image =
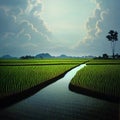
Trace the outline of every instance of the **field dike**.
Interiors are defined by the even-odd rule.
[[[9,96],[3,97],[5,98],[0,99],[0,108],[1,110],[18,102],[31,96],[38,92],[40,90],[53,83],[65,76],[65,74],[75,68],[81,64],[77,65],[74,67],[59,75],[54,78],[48,80],[33,87],[18,93],[13,94]]]
[[[85,88],[83,87],[85,86],[80,86],[82,87],[75,86],[71,84],[69,84],[69,91],[70,89],[73,93],[74,92],[86,95],[91,97],[98,98],[104,100],[106,100],[110,102],[120,103],[120,98],[119,97],[111,96],[108,95],[103,93],[98,92]]]

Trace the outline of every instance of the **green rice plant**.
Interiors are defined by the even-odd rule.
[[[89,65],[79,71],[73,79],[72,78],[71,85],[72,83],[75,87],[76,86],[88,89],[102,93],[109,95],[120,97],[120,65]]]
[[[113,59],[109,59],[103,60],[105,59],[101,60],[97,59],[99,60],[97,60],[94,59],[90,60],[88,63],[87,61],[87,65],[120,65],[120,60],[116,59],[112,60]]]
[[[75,65],[46,65],[44,66],[0,66],[0,98],[16,93],[18,93],[25,90],[37,85],[43,82],[51,79],[54,78],[59,75],[72,68],[73,67],[77,66]]]
[[[59,59],[53,58],[55,59],[37,59],[23,60],[19,59],[11,60],[0,60],[0,97],[6,96],[11,94],[19,92],[30,88],[43,82],[56,77],[57,76],[61,74],[75,66],[85,62],[86,61],[88,60],[84,59]]]
[[[55,59],[36,59],[30,60],[32,59],[28,60],[23,60],[19,59],[13,60],[0,60],[0,66],[5,66],[10,65],[8,66],[12,65],[10,66],[15,65],[13,66],[17,65],[21,66],[19,65],[25,65],[23,66],[27,65],[25,66],[30,65],[55,65],[53,64],[60,65],[64,65],[62,64],[67,65],[72,64],[77,65],[82,63],[88,60],[84,59],[71,59],[73,58],[69,59],[57,59],[53,58]]]

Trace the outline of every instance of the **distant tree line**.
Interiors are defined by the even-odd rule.
[[[94,58],[97,59],[113,59],[113,56],[107,55],[109,54],[104,53],[102,56],[96,57]],[[114,55],[114,60],[115,59],[120,59],[120,55],[118,53]]]
[[[27,56],[21,56],[20,59],[34,59],[36,57],[29,55],[25,55]]]

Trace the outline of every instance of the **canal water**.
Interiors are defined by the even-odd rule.
[[[0,112],[0,120],[118,120],[119,109],[119,105],[117,104],[98,99],[90,97],[84,95],[71,92],[68,87],[71,80],[79,69],[81,69],[86,66],[84,64],[75,68],[66,74],[63,78],[52,84],[41,90],[37,93],[30,97],[12,106],[1,111]]]

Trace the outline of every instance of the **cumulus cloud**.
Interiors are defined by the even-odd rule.
[[[13,48],[17,48],[18,51],[22,51],[21,54],[24,50],[25,49],[20,46],[24,46],[24,44],[29,46],[29,44],[31,49],[32,49],[31,44],[37,44],[38,46],[38,48],[44,46],[42,45],[47,46],[48,43],[49,45],[49,40],[52,35],[50,31],[48,29],[40,15],[42,9],[42,5],[41,0],[18,0],[11,0],[13,1],[5,0],[0,0],[0,38],[0,54],[7,54],[8,51],[12,51],[13,55],[15,50],[13,50]],[[30,44],[28,41],[28,40],[32,40]],[[19,49],[21,50],[18,50]]]
[[[54,37],[55,40],[51,40],[52,36],[52,34],[45,23],[45,22],[41,16],[42,12],[42,4],[41,0],[0,0],[0,55],[7,54],[20,55],[31,53],[43,52],[54,51],[52,52],[58,51],[56,54],[60,52],[63,53],[65,51],[78,55],[83,54],[81,55],[90,54],[99,54],[99,55],[105,52],[107,53],[111,53],[110,47],[109,43],[105,37],[107,35],[108,31],[112,29],[118,31],[119,34],[120,32],[120,28],[119,24],[120,18],[119,12],[120,6],[119,7],[120,1],[118,0],[111,0],[107,1],[103,0],[89,0],[96,6],[91,15],[90,17],[89,15],[85,26],[85,30],[84,30],[83,26],[80,30],[81,30],[80,36],[78,30],[79,25],[79,21],[83,18],[77,17],[79,13],[80,12],[76,12],[82,9],[79,6],[77,9],[75,13],[71,11],[76,8],[72,3],[70,7],[67,7],[71,10],[70,12],[68,9],[70,13],[69,17],[66,17],[66,22],[63,16],[62,19],[58,19],[64,23],[64,25],[59,23],[59,22],[54,23],[54,19],[59,18],[59,14],[63,14],[61,12],[61,7],[59,12],[55,11],[55,14],[56,18],[52,17],[51,24],[51,26],[53,22],[57,29],[55,32],[56,34],[59,30],[64,28],[64,30],[55,36],[59,36],[60,42],[58,41]],[[120,52],[120,39],[117,43],[116,48],[116,52]],[[72,18],[74,18],[76,17],[77,22],[78,22],[77,26],[75,26],[75,25]],[[83,11],[85,15],[88,10],[86,6],[87,11]],[[81,39],[78,43],[78,37],[81,37]],[[86,34],[84,37],[84,31],[86,30]],[[63,5],[65,4],[64,0],[63,2],[62,1]],[[82,21],[86,21],[86,18]],[[69,30],[69,32],[65,31]],[[51,3],[51,1],[48,2]],[[50,14],[49,17],[51,17]],[[73,35],[73,37],[70,36]],[[61,43],[62,40],[63,43]],[[46,18],[47,20],[47,15]],[[69,21],[71,20],[72,22]]]
[[[90,0],[95,3],[96,7],[93,12],[93,16],[92,14],[88,19],[86,23],[86,35],[79,43],[76,48],[76,50],[83,51],[87,53],[88,51],[92,53],[89,54],[93,54],[93,53],[97,54],[97,53],[101,54],[105,52],[109,53],[109,55],[111,51],[106,38],[104,37],[107,35],[108,31],[112,29],[118,31],[120,34],[120,28],[119,23],[120,19],[120,15],[118,11],[120,8],[119,3],[120,5],[120,1],[118,0],[111,0],[107,1],[101,0]],[[116,47],[116,52],[120,52],[120,44],[119,41]],[[84,49],[82,48],[88,48],[86,49],[82,50]],[[94,51],[95,49],[96,47],[96,51]]]
[[[85,41],[94,39],[98,34],[102,32],[102,30],[100,26],[100,25],[104,19],[103,16],[103,14],[107,14],[107,12],[102,10],[101,11],[101,7],[99,3],[95,3],[96,5],[96,7],[94,11],[93,10],[93,15],[89,17],[87,23],[86,22],[87,36],[85,37],[86,38],[82,40],[86,40]],[[87,37],[88,35],[88,39]]]
[[[25,36],[29,39],[27,40],[31,40],[31,36],[32,35],[28,34],[23,35]]]

